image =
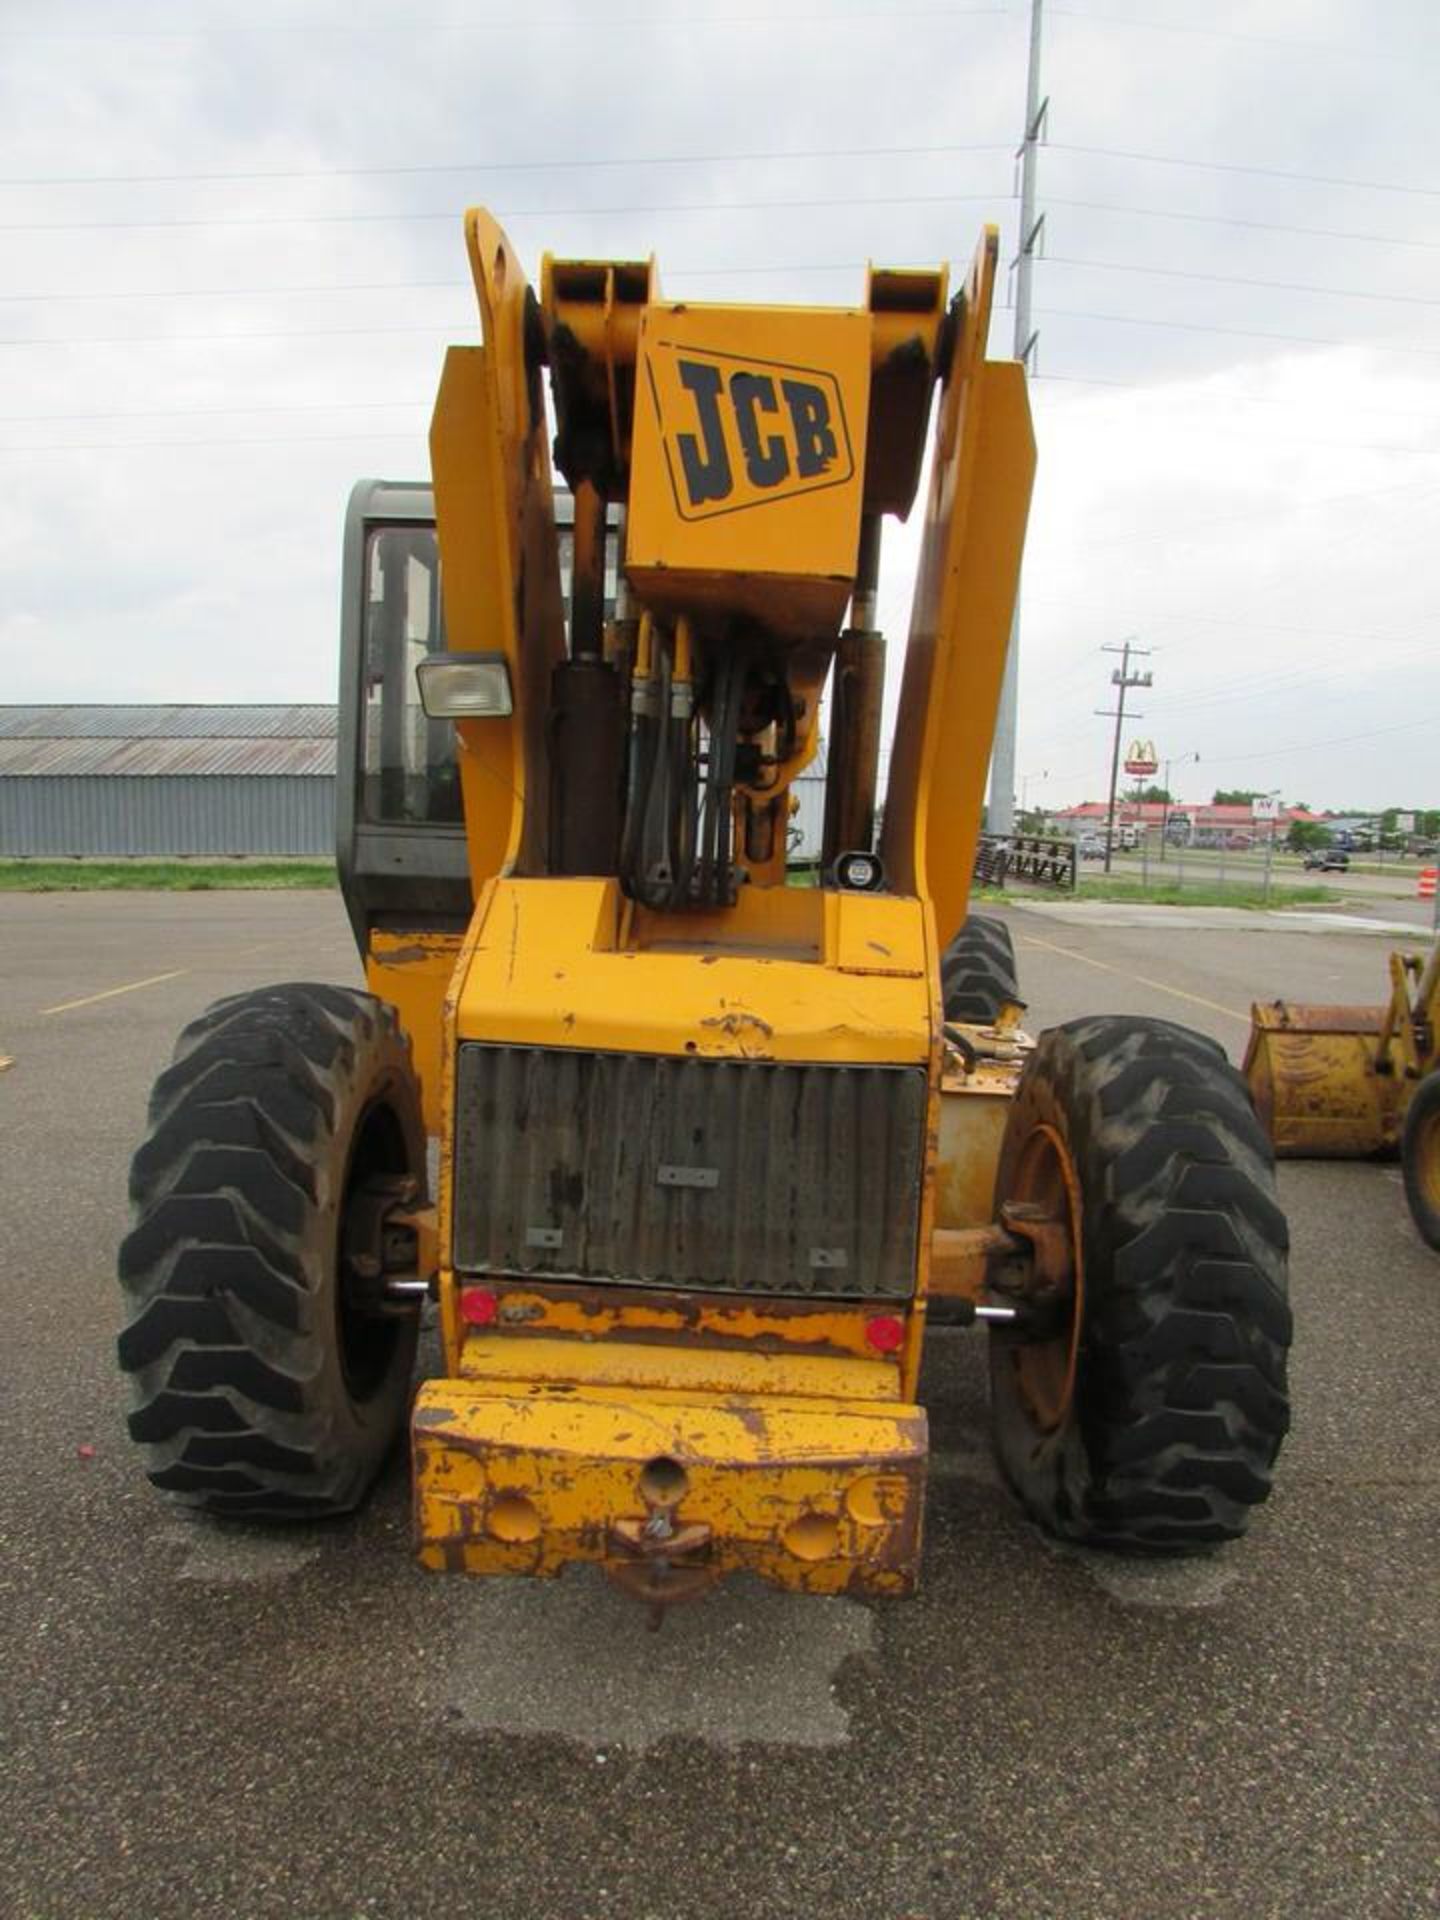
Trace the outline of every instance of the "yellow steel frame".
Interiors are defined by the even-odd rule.
[[[847,1398],[721,1395],[610,1383],[584,1387],[504,1380],[430,1382],[421,1390],[413,1420],[417,1540],[422,1563],[435,1569],[548,1576],[579,1560],[623,1564],[657,1509],[645,1483],[657,1466],[677,1466],[684,1480],[674,1508],[710,1573],[747,1569],[777,1584],[814,1592],[907,1593],[918,1571],[927,1444],[925,1414],[917,1407]]]
[[[925,1418],[915,1403],[935,1231],[948,1235],[944,1292],[977,1293],[1000,1119],[1018,1068],[1018,1049],[990,1048],[981,1067],[943,1081],[938,949],[963,919],[1035,457],[1021,367],[985,359],[998,236],[987,228],[949,330],[943,274],[873,274],[867,309],[813,320],[843,346],[842,394],[855,461],[829,499],[820,491],[679,530],[664,523],[657,419],[620,422],[618,394],[644,391],[646,339],[683,333],[720,357],[757,352],[776,327],[800,355],[808,316],[795,310],[660,309],[653,265],[545,262],[544,309],[590,351],[594,395],[609,397],[616,460],[637,463],[631,504],[643,551],[634,583],[668,619],[765,608],[735,600],[724,570],[759,539],[774,586],[779,630],[843,609],[860,510],[907,511],[918,467],[930,376],[916,387],[911,341],[948,350],[882,846],[890,890],[877,896],[784,888],[772,860],[726,911],[664,915],[631,904],[615,880],[543,878],[549,774],[543,721],[550,673],[564,653],[547,435],[527,333],[527,287],[512,248],[488,214],[465,218],[484,344],[448,353],[431,438],[449,645],[505,654],[515,697],[512,718],[460,723],[459,754],[476,910],[466,936],[371,941],[370,982],[402,1010],[442,1142],[437,1215],[445,1378],[422,1388],[414,1416],[417,1535],[426,1565],[551,1574],[573,1559],[622,1560],[657,1507],[644,1482],[655,1462],[679,1464],[686,1490],[672,1518],[703,1537],[705,1561],[815,1591],[905,1591],[916,1575],[924,1478]],[[721,1058],[924,1065],[931,1089],[915,1295],[901,1307],[898,1350],[878,1355],[866,1332],[874,1305],[718,1300],[493,1280],[494,1323],[468,1326],[451,1260],[455,1050],[463,1039]]]

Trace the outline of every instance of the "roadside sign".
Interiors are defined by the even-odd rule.
[[[1252,803],[1252,817],[1257,822],[1274,822],[1279,818],[1280,806],[1278,799],[1271,797],[1256,797]]]

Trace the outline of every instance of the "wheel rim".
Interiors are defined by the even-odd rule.
[[[1440,1108],[1423,1116],[1415,1131],[1412,1170],[1415,1189],[1423,1205],[1433,1216],[1440,1217]]]
[[[1074,1399],[1084,1304],[1084,1266],[1080,1234],[1081,1208],[1079,1180],[1066,1144],[1054,1128],[1041,1123],[1026,1140],[1009,1191],[1009,1199],[1035,1208],[1045,1222],[1060,1225],[1064,1272],[1045,1274],[1046,1284],[1058,1286],[1065,1297],[1060,1327],[1050,1337],[1018,1342],[1012,1355],[1017,1384],[1036,1428],[1048,1434],[1063,1425]]]
[[[361,1404],[373,1398],[386,1381],[402,1324],[394,1315],[366,1311],[356,1300],[348,1284],[342,1257],[352,1206],[366,1183],[377,1175],[410,1173],[403,1129],[390,1106],[376,1102],[364,1114],[355,1135],[347,1171],[337,1239],[338,1282],[335,1291],[337,1345],[343,1377],[352,1399]]]

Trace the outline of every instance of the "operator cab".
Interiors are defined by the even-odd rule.
[[[415,668],[446,648],[433,489],[429,484],[360,480],[351,491],[344,532],[337,763],[337,862],[345,904],[363,956],[370,929],[418,924],[463,932],[473,912],[454,724],[425,716]],[[561,576],[567,608],[573,551],[573,499],[557,487],[555,509]],[[614,567],[606,575],[606,614],[614,611]]]

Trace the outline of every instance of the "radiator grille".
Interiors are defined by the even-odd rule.
[[[905,1297],[913,1289],[924,1148],[927,1084],[921,1069],[717,1062],[465,1043],[458,1051],[455,1258],[460,1271],[636,1283],[677,1288],[832,1297]]]

